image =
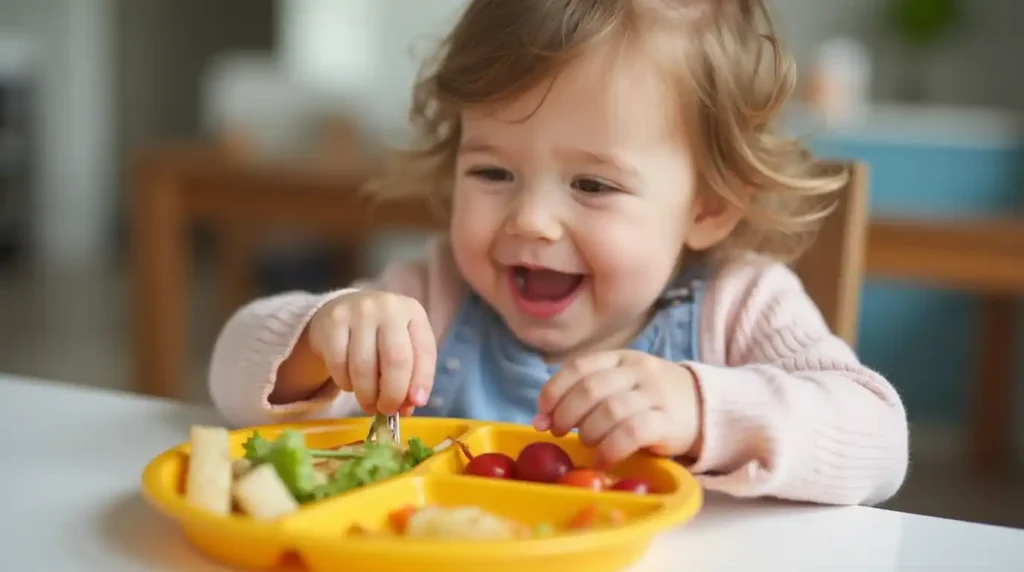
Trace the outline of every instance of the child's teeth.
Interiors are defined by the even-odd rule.
[[[522,289],[525,288],[525,271],[521,268],[516,268],[514,271],[514,275],[515,281],[518,287]]]

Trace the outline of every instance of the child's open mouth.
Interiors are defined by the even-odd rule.
[[[514,266],[509,269],[509,280],[514,299],[520,310],[534,318],[551,318],[563,312],[572,304],[585,281],[585,275],[561,272],[549,269]]]

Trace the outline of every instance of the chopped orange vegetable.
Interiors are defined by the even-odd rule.
[[[618,509],[609,509],[607,516],[610,524],[615,525],[620,525],[626,523],[626,516],[624,512]]]
[[[404,534],[410,519],[419,509],[413,505],[407,505],[389,513],[388,518],[391,528],[398,534]]]
[[[597,504],[590,504],[585,507],[575,514],[566,527],[567,529],[576,530],[592,528],[602,524],[619,525],[624,523],[627,519],[625,513],[619,509],[611,508],[603,511]]]
[[[581,510],[571,519],[567,525],[567,529],[582,529],[589,528],[595,525],[599,516],[598,506],[594,504],[586,506]]]

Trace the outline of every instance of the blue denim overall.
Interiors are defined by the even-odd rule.
[[[477,295],[471,292],[462,303],[439,346],[435,384],[428,405],[416,410],[415,414],[420,416],[461,418],[488,421],[530,424],[537,411],[537,402],[540,389],[559,368],[560,364],[549,364],[537,353],[524,345],[512,334],[498,314]],[[702,281],[681,276],[668,287],[658,301],[658,310],[630,347],[674,362],[695,360],[698,355],[699,307],[704,288]]]

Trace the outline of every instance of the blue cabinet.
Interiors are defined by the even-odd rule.
[[[954,110],[912,110],[907,114],[891,109],[875,116],[858,129],[822,133],[808,139],[813,149],[823,157],[862,160],[870,165],[871,209],[872,215],[910,217],[982,216],[1024,210],[1024,137],[1020,137],[1020,119],[1011,115],[972,111],[959,114]],[[869,278],[863,294],[858,352],[863,361],[889,377],[904,397],[911,420],[959,421],[965,414],[970,381],[976,376],[978,302],[966,294],[935,289],[931,285]],[[1017,377],[1024,386],[1024,373]]]

